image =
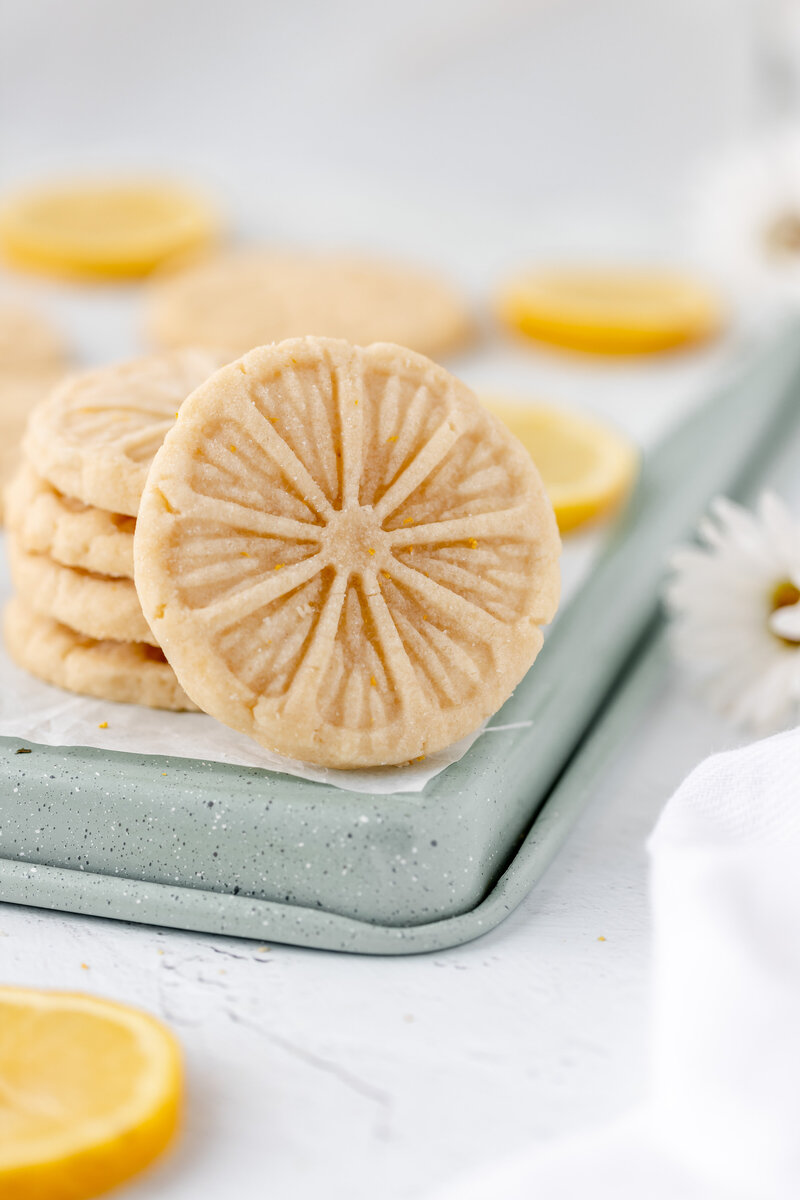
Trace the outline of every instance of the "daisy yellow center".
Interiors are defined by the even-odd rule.
[[[771,613],[785,607],[790,607],[800,603],[800,589],[789,580],[781,581],[774,589],[771,598]],[[784,637],[778,639],[788,645],[796,645],[800,644],[797,640]]]

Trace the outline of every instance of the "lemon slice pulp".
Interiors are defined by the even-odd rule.
[[[178,1048],[170,1032],[152,1017],[121,1005],[85,995],[0,987],[0,1194],[7,1200],[76,1200],[97,1195],[129,1178],[150,1163],[171,1141],[179,1116],[182,1072]]]
[[[601,354],[631,354],[655,352],[708,338],[721,324],[720,304],[712,291],[689,275],[652,270],[550,269],[530,272],[508,283],[500,292],[497,303],[499,317],[509,326],[531,338],[566,347]]]
[[[626,437],[602,423],[549,406],[531,406],[509,400],[483,396],[483,401],[487,408],[511,430],[527,449],[538,469],[555,512],[559,530],[564,533],[602,514],[623,500],[630,491],[638,472],[639,457],[637,449]]]
[[[95,182],[43,185],[16,194],[0,210],[0,251],[13,264],[62,276],[119,278],[145,275],[168,258],[209,244],[217,231],[217,218],[206,202],[187,189],[163,182]]]

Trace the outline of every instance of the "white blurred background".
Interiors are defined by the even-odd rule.
[[[796,112],[796,60],[800,61],[800,0],[408,0],[395,4],[353,0],[35,0],[0,0],[0,193],[18,183],[81,173],[162,172],[200,185],[216,197],[235,235],[303,245],[365,247],[441,268],[469,292],[487,334],[478,351],[449,364],[476,388],[586,407],[614,421],[647,446],[703,394],[741,341],[741,296],[731,303],[728,335],[711,346],[650,360],[581,359],[541,347],[516,347],[500,339],[490,314],[490,296],[505,274],[544,259],[693,265],[696,249],[685,236],[699,177],[733,147],[764,137]],[[14,278],[63,324],[83,361],[106,361],[142,351],[138,301],[131,289],[81,289]]]
[[[0,47],[0,185],[56,173],[127,167],[161,168],[205,182],[234,211],[241,226],[286,238],[389,246],[480,275],[543,247],[617,246],[635,254],[674,240],[675,218],[691,175],[709,156],[757,128],[767,103],[761,83],[765,29],[784,21],[782,0],[407,0],[395,4],[353,0],[47,0],[2,0]]]
[[[441,268],[468,291],[486,332],[479,347],[449,364],[478,390],[586,408],[620,426],[646,447],[704,395],[741,346],[741,305],[732,303],[728,335],[709,346],[644,361],[585,358],[503,340],[490,314],[490,296],[505,274],[541,260],[634,260],[671,265],[693,260],[684,229],[699,175],[732,147],[764,135],[794,109],[794,48],[800,45],[799,0],[408,0],[395,4],[347,0],[0,0],[0,194],[17,184],[53,177],[121,172],[166,173],[208,189],[228,216],[233,235],[308,245],[365,247]],[[0,272],[0,289],[23,290],[60,323],[84,363],[108,361],[142,352],[140,287],[72,287]],[[574,538],[564,568],[577,579],[587,559]]]

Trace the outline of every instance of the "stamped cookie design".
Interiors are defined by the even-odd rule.
[[[9,654],[18,666],[47,683],[67,690],[105,700],[137,704],[176,711],[196,711],[196,707],[183,691],[162,653],[154,647],[144,644],[93,640],[50,618],[35,612],[17,596],[7,606],[4,613],[4,637]]]
[[[384,343],[361,349],[338,340],[303,338],[256,350],[218,372],[192,395],[154,460],[142,501],[134,545],[136,583],[145,614],[186,692],[205,711],[280,753],[336,768],[401,763],[444,747],[471,731],[500,706],[535,658],[543,639],[539,626],[551,620],[557,606],[559,542],[553,512],[526,451],[456,378],[421,355]]]
[[[148,316],[149,335],[161,346],[199,345],[230,346],[240,354],[261,345],[307,334],[339,338],[363,345],[378,341],[392,341],[436,357],[470,341],[474,333],[473,321],[460,295],[449,284],[424,272],[393,264],[350,257],[292,255],[262,250],[242,250],[201,261],[154,284]]]
[[[107,511],[135,516],[151,459],[175,421],[178,409],[187,395],[231,356],[206,350],[186,349],[81,373],[66,380],[31,415],[23,445],[30,463],[62,493]]]

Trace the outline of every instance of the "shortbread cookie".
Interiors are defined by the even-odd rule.
[[[18,468],[22,457],[21,443],[27,421],[34,407],[47,397],[64,372],[46,366],[39,369],[15,372],[0,371],[0,520],[3,514],[3,490]]]
[[[19,596],[7,605],[4,615],[4,635],[8,652],[17,665],[49,684],[103,700],[141,704],[153,708],[196,711],[196,707],[183,691],[162,653],[151,645],[93,640],[64,625],[34,612]]]
[[[259,250],[243,250],[204,260],[154,284],[148,317],[149,334],[161,346],[199,345],[230,346],[241,354],[256,346],[306,334],[342,338],[361,345],[387,340],[436,356],[459,347],[471,339],[474,324],[462,299],[451,286],[419,270],[354,257],[294,255]]]
[[[539,626],[554,616],[559,588],[559,542],[554,516],[535,468],[521,444],[450,373],[411,351],[383,343],[360,349],[337,340],[306,338],[260,348],[218,372],[192,395],[153,463],[142,500],[134,544],[136,584],[146,616],[185,690],[202,709],[282,754],[337,768],[399,763],[442,748],[474,729],[503,702],[533,661],[543,641]]]
[[[0,300],[0,373],[48,370],[55,371],[64,369],[68,356],[64,341],[48,321],[32,309],[12,301]]]
[[[30,554],[20,548],[11,534],[7,539],[7,549],[12,581],[21,598],[37,613],[50,617],[94,639],[119,641],[157,643],[142,613],[133,581],[129,579],[115,579],[60,565],[44,554]]]
[[[31,415],[23,444],[28,458],[60,492],[102,509],[135,517],[149,465],[186,396],[230,356],[202,349],[186,349],[89,371],[66,379]]]
[[[84,505],[81,501],[65,496],[35,472],[28,462],[24,462],[5,492],[6,523],[23,551],[47,555],[60,564],[107,576],[133,579],[133,537],[135,518]]]

